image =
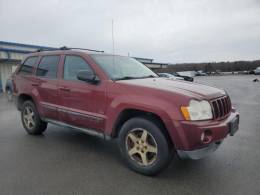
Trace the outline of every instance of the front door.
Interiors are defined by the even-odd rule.
[[[59,82],[59,92],[61,100],[61,105],[58,110],[60,117],[61,121],[69,124],[74,126],[96,130],[101,131],[104,129],[105,115],[104,117],[105,109],[105,88],[104,83],[93,84],[78,80],[77,77],[78,72],[83,70],[88,71],[94,71],[91,67],[87,62],[85,58],[75,55],[66,55],[64,59],[63,68],[63,73],[62,77]]]

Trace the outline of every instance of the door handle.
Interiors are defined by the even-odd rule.
[[[40,85],[37,83],[31,83],[33,84],[31,85],[36,87]]]
[[[70,89],[65,87],[60,87],[59,89],[63,91],[70,91]]]

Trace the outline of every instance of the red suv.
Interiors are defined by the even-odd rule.
[[[29,54],[17,69],[13,77],[14,96],[17,107],[21,114],[22,125],[29,134],[38,135],[45,131],[48,123],[70,127],[77,130],[106,139],[112,139],[117,138],[122,155],[131,169],[140,173],[148,175],[156,174],[166,166],[174,154],[182,158],[199,159],[215,151],[224,139],[229,135],[233,135],[238,130],[239,114],[232,106],[228,94],[223,90],[195,83],[158,77],[155,73],[139,62],[129,57],[64,48],[56,51],[42,51]]]

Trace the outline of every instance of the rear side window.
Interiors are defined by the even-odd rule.
[[[25,75],[31,75],[33,71],[34,66],[35,68],[36,62],[38,57],[37,56],[35,57],[31,57],[27,58],[21,66],[21,67],[18,74]]]
[[[82,57],[76,56],[66,56],[64,64],[64,80],[78,80],[77,77],[78,72],[81,71],[94,71],[91,68]]]
[[[41,60],[37,69],[36,75],[42,77],[50,78],[53,79],[57,78],[57,70],[60,57],[61,56],[44,56]]]

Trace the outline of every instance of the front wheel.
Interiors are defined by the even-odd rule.
[[[27,132],[28,134],[37,135],[41,134],[45,131],[47,127],[47,123],[41,120],[38,112],[36,108],[36,107],[32,101],[25,101],[23,104],[21,113],[21,117],[23,126]]]
[[[163,134],[162,129],[150,120],[145,118],[140,117],[136,117],[129,120],[123,125],[119,133],[119,145],[122,155],[131,169],[139,173],[146,175],[154,175],[158,173],[167,166],[170,160],[171,154],[169,145],[165,135]]]

